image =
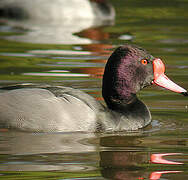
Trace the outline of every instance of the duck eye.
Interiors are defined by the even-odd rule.
[[[145,59],[142,59],[141,62],[143,65],[147,65],[148,63],[149,62]]]

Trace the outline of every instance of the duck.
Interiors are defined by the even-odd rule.
[[[106,104],[106,106],[101,103],[91,96],[86,93],[74,88],[61,86],[55,86],[35,84],[23,84],[10,86],[1,88],[0,97],[0,128],[8,128],[31,132],[99,132],[132,131],[138,130],[150,124],[151,120],[151,114],[148,108],[137,96],[137,92],[146,87],[155,84],[162,87],[181,94],[187,96],[188,94],[186,90],[173,82],[165,75],[165,66],[161,59],[155,57],[150,54],[144,49],[136,45],[126,44],[114,49],[105,66],[102,84],[102,95]]]
[[[53,2],[49,0],[34,0],[30,1],[24,0],[1,0],[0,9],[0,17],[2,17],[14,19],[30,19],[48,21],[60,20],[60,21],[64,20],[68,20],[69,21],[73,19],[96,19],[97,21],[102,20],[109,21],[114,20],[115,16],[115,11],[112,5],[106,0],[53,0]]]

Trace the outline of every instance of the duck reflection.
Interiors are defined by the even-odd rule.
[[[106,148],[110,148],[110,150],[104,150],[100,152],[100,165],[102,169],[101,172],[102,174],[105,178],[123,180],[131,180],[139,178],[144,178],[148,177],[148,172],[146,172],[146,168],[141,165],[143,164],[147,164],[148,162],[149,157],[149,153],[142,151],[146,148],[141,146],[142,142],[139,140],[138,136],[113,136],[109,137],[104,137],[100,139],[100,145]]]
[[[149,168],[151,164],[156,163],[172,165],[178,165],[183,163],[167,160],[164,159],[164,156],[171,155],[171,156],[178,155],[183,155],[180,153],[152,154],[147,148],[142,145],[141,137],[137,136],[113,136],[111,137],[104,137],[100,139],[100,145],[105,148],[100,153],[100,167],[102,168],[101,173],[103,177],[110,179],[123,180],[144,179],[157,180],[161,178],[163,174],[175,173],[179,173],[183,171],[168,170],[160,171],[156,171],[150,172]]]
[[[146,137],[142,133],[129,135],[116,134],[108,135],[88,133],[29,133],[13,131],[11,130],[1,129],[0,144],[1,163],[0,170],[3,171],[48,171],[53,170],[67,172],[89,172],[94,170],[103,177],[107,179],[122,180],[137,180],[144,179],[157,180],[168,174],[173,174],[182,173],[181,168],[177,167],[184,163],[178,164],[178,161],[184,154],[172,153],[151,153],[150,149],[150,145],[145,146],[143,142]],[[167,155],[171,158],[177,158],[172,160],[164,161]],[[165,166],[158,167],[156,163],[164,164]]]

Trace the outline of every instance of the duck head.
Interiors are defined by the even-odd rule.
[[[183,95],[187,95],[187,91],[179,86],[173,82],[164,74],[165,70],[164,63],[158,58],[156,58],[151,55],[145,50],[137,46],[133,45],[125,45],[116,49],[112,54],[108,60],[105,69],[103,77],[103,89],[102,93],[105,101],[110,109],[119,109],[121,106],[126,107],[132,104],[136,99],[136,93],[141,89],[147,86],[154,84],[165,88],[175,92],[182,93]]]

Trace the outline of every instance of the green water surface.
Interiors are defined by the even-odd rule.
[[[117,179],[133,180],[144,179],[173,179],[184,180],[188,178],[188,98],[155,86],[151,86],[141,91],[138,95],[150,109],[153,121],[149,126],[142,130],[135,132],[107,133],[98,134],[84,133],[27,133],[4,129],[0,130],[0,179],[38,179]],[[29,32],[19,27],[12,27],[9,31],[5,30],[1,30],[0,35],[0,85],[2,86],[20,83],[38,83],[69,86],[80,89],[90,94],[103,102],[101,95],[101,82],[102,72],[106,61],[112,50],[118,46],[127,43],[136,44],[148,50],[153,56],[161,58],[165,62],[167,75],[174,81],[186,89],[188,88],[188,0],[148,0],[144,1],[134,0],[110,0],[116,10],[116,18],[113,25],[106,25],[99,27],[91,27],[90,30],[94,31],[102,36],[90,44],[47,44],[38,44],[19,41],[7,40],[7,37],[16,36],[20,36]],[[159,164],[152,161],[152,157],[156,155],[158,157],[164,154],[163,158],[169,162],[161,161]],[[93,37],[87,37],[84,33],[87,29],[75,34],[77,36],[92,39]],[[6,21],[2,20],[0,25],[0,29],[8,26]]]

